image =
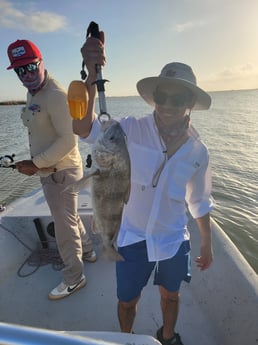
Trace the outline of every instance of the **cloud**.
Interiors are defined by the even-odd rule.
[[[0,0],[0,27],[4,28],[15,29],[20,29],[43,33],[46,32],[52,32],[60,30],[65,29],[67,25],[66,18],[57,14],[45,11],[25,11],[15,8],[11,2],[4,0]]]
[[[202,21],[198,22],[189,22],[178,24],[176,24],[175,29],[175,31],[179,33],[189,31],[195,28],[204,26],[206,24]]]
[[[225,67],[222,71],[219,71],[215,76],[214,74],[213,78],[218,80],[222,79],[227,80],[241,78],[245,76],[249,76],[254,73],[257,73],[257,69],[254,65],[250,63],[246,63],[246,64],[229,67]]]
[[[225,67],[219,71],[212,74],[203,80],[203,84],[207,90],[215,90],[238,89],[250,89],[258,87],[258,68],[253,64],[248,62],[241,65],[229,66]]]

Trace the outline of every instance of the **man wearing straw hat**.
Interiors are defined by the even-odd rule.
[[[140,95],[154,109],[152,114],[140,118],[126,117],[119,121],[127,137],[132,169],[131,174],[131,192],[129,201],[125,206],[117,243],[119,252],[125,260],[116,263],[118,307],[118,316],[122,332],[132,332],[138,303],[142,290],[147,283],[152,272],[154,271],[154,284],[159,286],[163,324],[157,332],[157,339],[164,345],[178,345],[183,344],[180,336],[175,330],[179,307],[179,289],[182,281],[189,282],[191,278],[189,270],[190,254],[190,237],[187,227],[187,208],[196,220],[201,236],[200,254],[196,259],[196,263],[200,270],[205,270],[211,265],[212,255],[211,231],[209,213],[213,206],[211,195],[211,176],[208,151],[190,121],[191,110],[206,110],[210,107],[211,99],[209,95],[196,85],[196,79],[192,69],[187,65],[176,61],[164,66],[159,76],[144,78],[137,83],[137,88]],[[100,125],[94,112],[94,102],[96,95],[96,87],[93,83],[96,79],[95,64],[105,65],[104,43],[96,38],[89,37],[81,50],[83,58],[88,70],[88,78],[85,83],[89,96],[89,106],[85,119],[73,121],[74,132],[82,137],[88,143],[93,143],[99,133]]]

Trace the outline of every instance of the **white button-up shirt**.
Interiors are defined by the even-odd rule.
[[[164,145],[159,134],[152,114],[141,118],[127,117],[120,120],[120,124],[127,136],[131,165],[131,191],[129,201],[125,206],[118,238],[118,246],[126,246],[146,239],[149,261],[165,260],[174,256],[183,241],[191,238],[187,229],[187,206],[194,219],[209,213],[213,206],[211,195],[211,176],[208,150],[193,127],[189,128],[189,138],[186,143],[181,146],[176,153],[167,160],[159,176],[157,186],[153,187],[155,175],[166,158],[164,151]],[[84,140],[88,143],[93,143],[99,133],[100,123],[95,119],[90,135]]]

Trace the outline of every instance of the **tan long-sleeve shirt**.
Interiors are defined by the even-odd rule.
[[[72,127],[72,118],[70,117],[66,93],[58,83],[52,77],[47,74],[44,86],[33,96],[28,92],[26,106],[21,115],[22,120],[24,124],[28,129],[30,151],[33,163],[39,168],[54,167],[57,171],[69,168],[81,167],[81,158],[78,147],[78,138],[73,134]],[[46,176],[46,173],[39,172],[39,175]]]

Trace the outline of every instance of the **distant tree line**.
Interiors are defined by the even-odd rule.
[[[0,105],[19,105],[26,104],[26,101],[20,100],[21,101],[13,100],[11,101],[4,101],[0,102]]]

